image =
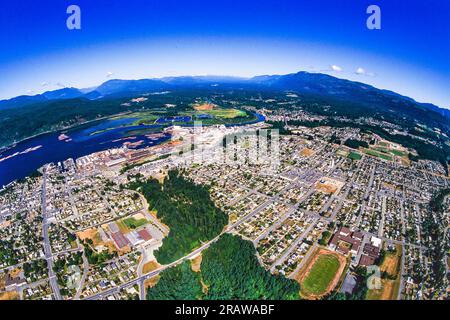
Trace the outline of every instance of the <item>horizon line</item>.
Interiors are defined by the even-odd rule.
[[[430,104],[442,109],[450,110],[450,106],[441,106],[435,103],[419,101],[409,96],[398,92],[392,89],[382,88],[360,81],[351,80],[345,77],[338,77],[339,71],[335,71],[331,69],[329,70],[310,71],[302,70],[287,73],[257,74],[249,76],[243,76],[220,74],[188,74],[176,76],[168,76],[170,75],[152,77],[136,78],[116,78],[108,79],[100,83],[100,84],[88,87],[62,86],[57,89],[41,91],[40,93],[30,94],[23,94],[6,98],[0,99],[0,101],[8,101],[20,97],[32,97],[41,95],[50,92],[66,89],[76,89],[80,91],[91,89],[93,89],[82,93],[86,94],[92,92],[105,83],[112,81],[130,81],[153,80],[161,80],[167,78],[199,77],[225,77],[245,80],[249,80],[256,77],[267,76],[283,76],[301,73],[316,74],[325,75],[339,79],[349,81],[353,83],[359,83],[383,91],[389,91],[407,98],[411,99],[415,102],[421,104]],[[333,73],[332,76],[326,72]],[[58,86],[58,82],[54,85]]]

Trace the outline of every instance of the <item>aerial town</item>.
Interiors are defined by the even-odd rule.
[[[271,128],[270,121],[286,122],[286,114],[263,110],[268,121],[233,127],[219,125],[200,127],[171,126],[164,130],[172,139],[158,145],[136,150],[127,145],[56,163],[46,164],[31,176],[9,184],[0,194],[0,296],[5,299],[44,300],[102,299],[107,300],[146,299],[148,290],[156,285],[161,273],[189,260],[193,267],[211,243],[205,243],[181,258],[168,264],[161,264],[154,255],[171,230],[151,207],[142,193],[126,187],[137,176],[163,181],[170,170],[179,170],[185,179],[207,187],[214,205],[228,215],[228,222],[222,233],[229,233],[252,243],[259,264],[266,271],[298,282],[300,286],[299,299],[318,299],[363,293],[360,299],[411,300],[448,298],[448,259],[444,259],[445,277],[438,282],[433,271],[432,251],[446,238],[432,238],[423,227],[429,216],[428,205],[435,191],[450,187],[450,181],[440,163],[428,160],[408,161],[408,148],[356,128],[312,127],[288,125],[289,134],[282,134]],[[329,263],[328,281],[318,284],[315,265],[323,261]],[[364,142],[366,147],[352,148],[341,142],[349,140]],[[306,112],[291,114],[290,120],[312,119]],[[447,210],[442,233],[447,234],[449,217]]]

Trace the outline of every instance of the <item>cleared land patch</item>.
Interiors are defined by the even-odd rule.
[[[149,261],[143,265],[142,273],[145,274],[146,274],[154,270],[155,270],[160,267],[160,263],[159,265],[156,260],[153,260]]]
[[[214,104],[208,103],[204,103],[202,104],[198,104],[193,107],[194,109],[198,111],[202,111],[213,110],[216,106]]]
[[[308,157],[314,154],[314,150],[307,148],[305,148],[301,150],[300,154],[303,156]]]
[[[77,233],[78,238],[83,241],[86,239],[91,239],[94,247],[100,245],[104,244],[98,231],[97,228],[91,228]]]
[[[3,300],[18,300],[19,298],[19,294],[15,291],[8,291],[4,292],[0,292],[0,301]]]
[[[386,161],[391,161],[394,159],[389,155],[385,154],[381,152],[376,151],[371,149],[364,149],[364,153],[365,153],[369,155],[377,157],[381,159],[388,160]]]
[[[335,179],[330,178],[326,177],[323,177],[315,184],[316,190],[326,193],[333,193],[337,192],[343,187],[344,183]]]
[[[192,271],[196,272],[200,272],[201,271],[200,266],[201,268],[202,256],[200,253],[199,255],[192,259],[191,262],[191,267]]]
[[[398,291],[400,288],[400,265],[402,253],[401,245],[396,245],[396,252],[387,252],[380,267],[380,271],[388,273],[388,278],[381,279],[381,289],[375,290],[368,290],[366,297],[369,300],[393,300],[397,299]]]

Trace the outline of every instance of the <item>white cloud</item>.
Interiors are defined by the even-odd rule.
[[[330,68],[331,70],[337,72],[341,72],[343,69],[339,66],[335,65],[331,65]]]
[[[355,73],[359,75],[363,75],[367,73],[366,72],[364,68],[360,67],[359,66],[355,72]]]
[[[114,76],[114,73],[110,71],[108,73],[107,71],[106,78],[110,78],[113,74]]]
[[[58,82],[57,81],[56,86],[63,88],[67,87],[66,86],[66,85],[60,82]]]
[[[47,82],[42,82],[41,85],[43,87],[45,87],[49,85],[49,83]]]
[[[358,67],[355,72],[355,74],[359,75],[363,75],[373,77],[375,76],[375,74],[371,72],[367,72],[364,68],[360,67]]]
[[[28,95],[33,94],[34,94],[34,90],[27,90],[27,94],[30,94]]]

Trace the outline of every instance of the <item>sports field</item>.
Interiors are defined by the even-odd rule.
[[[337,285],[346,265],[346,258],[343,256],[331,251],[323,249],[319,249],[313,256],[304,270],[300,271],[296,278],[300,282],[301,288],[301,294],[304,298],[317,299],[333,290]]]
[[[355,152],[351,152],[348,154],[348,158],[349,158],[353,160],[360,160],[362,158],[361,154]]]
[[[330,283],[333,279],[340,265],[339,261],[336,256],[332,255],[320,255],[312,267],[309,273],[305,278],[303,282],[303,290],[308,294],[319,295],[324,293]]]
[[[147,223],[147,220],[143,218],[139,219],[135,219],[134,217],[127,217],[129,218],[125,218],[123,221],[127,227],[131,229],[135,229]]]

